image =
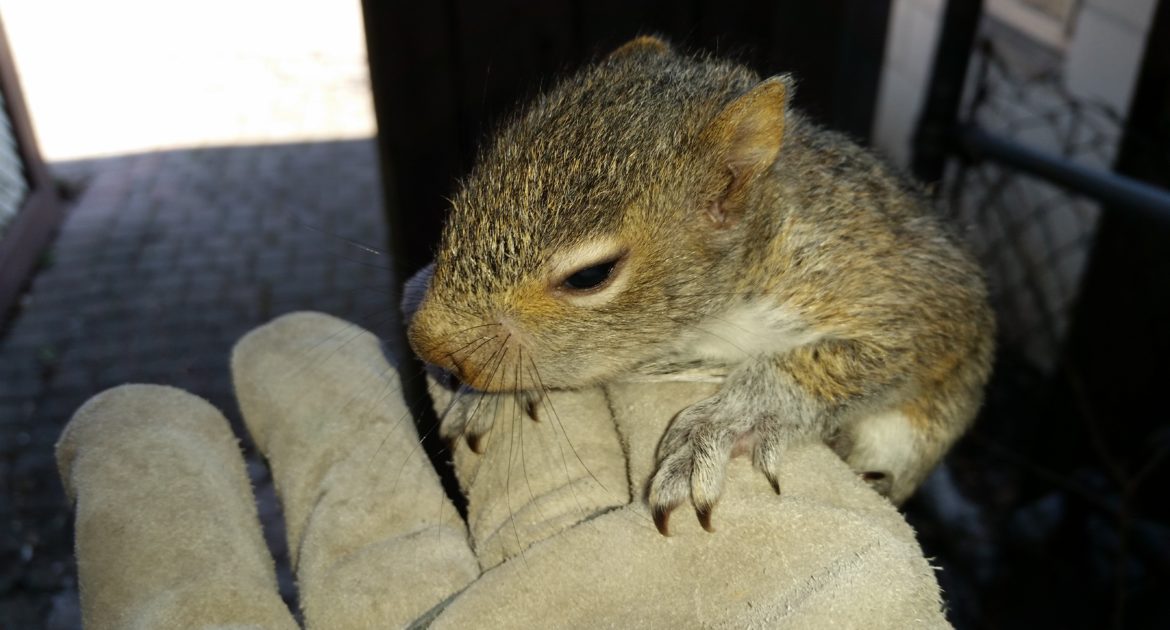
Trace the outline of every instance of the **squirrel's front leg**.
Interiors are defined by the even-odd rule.
[[[681,411],[666,432],[658,450],[658,469],[650,483],[649,502],[658,531],[667,536],[670,513],[689,498],[703,527],[712,532],[711,512],[722,492],[728,460],[737,452],[750,452],[754,462],[779,494],[778,466],[785,450],[792,445],[822,440],[835,429],[832,418],[846,403],[879,393],[893,384],[898,354],[858,342],[834,340],[814,344],[777,357],[762,357],[745,362],[731,373],[718,393]]]

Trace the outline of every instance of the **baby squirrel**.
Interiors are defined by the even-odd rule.
[[[657,37],[639,37],[538,97],[498,131],[455,196],[426,289],[408,331],[415,352],[479,392],[519,394],[532,408],[544,390],[584,388],[664,366],[687,364],[726,369],[727,377],[717,394],[680,412],[662,440],[648,498],[657,527],[666,535],[670,513],[688,499],[707,530],[732,452],[747,452],[778,493],[777,468],[789,444],[825,440],[861,475],[897,505],[906,500],[976,416],[993,357],[994,322],[978,266],[928,208],[918,190],[842,135],[819,128],[789,106],[794,84],[786,74],[762,80],[745,67],[716,59],[681,55]],[[467,435],[474,449],[492,421],[446,422],[445,436]]]

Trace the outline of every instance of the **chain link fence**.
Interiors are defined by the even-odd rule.
[[[1056,365],[1101,212],[1098,203],[991,161],[974,164],[952,161],[940,195],[943,207],[966,232],[966,236],[987,273],[993,302],[998,314],[1002,342],[1043,372],[1050,372]],[[974,56],[964,119],[972,121],[991,132],[1100,170],[1110,170],[1121,134],[1122,117],[1106,105],[1075,97],[1065,86],[1059,57],[994,32],[981,41]]]
[[[29,192],[29,186],[23,168],[11,122],[8,117],[6,105],[2,94],[0,94],[0,236],[4,233],[6,228],[16,216]]]

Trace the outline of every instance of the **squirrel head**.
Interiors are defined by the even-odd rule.
[[[718,294],[730,271],[724,259],[736,255],[742,216],[751,206],[752,187],[773,165],[781,148],[792,81],[783,76],[763,81],[741,65],[678,54],[660,39],[641,36],[537,98],[499,130],[453,198],[427,290],[409,329],[410,342],[421,358],[447,369],[482,392],[588,386],[660,357],[664,348],[727,298]]]

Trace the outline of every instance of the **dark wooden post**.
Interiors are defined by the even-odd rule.
[[[947,157],[952,151],[958,124],[959,111],[972,49],[982,15],[982,0],[948,0],[944,12],[934,56],[928,90],[913,140],[913,173],[922,182],[932,184],[941,180]]]

